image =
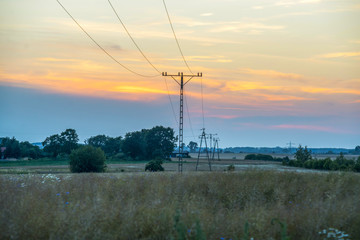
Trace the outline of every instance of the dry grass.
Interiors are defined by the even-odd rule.
[[[181,239],[182,231],[187,239],[200,239],[202,232],[207,239],[241,239],[244,235],[244,226],[248,221],[250,236],[256,239],[281,239],[280,224],[272,225],[271,220],[276,218],[287,224],[287,234],[293,239],[319,239],[318,231],[332,227],[350,234],[351,239],[360,239],[360,175],[353,173],[326,173],[322,174],[308,173],[278,172],[252,170],[243,172],[191,173],[180,174],[174,173],[98,174],[46,175],[0,175],[0,204],[1,210],[0,239]]]

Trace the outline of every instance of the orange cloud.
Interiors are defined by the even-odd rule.
[[[257,75],[270,77],[275,78],[279,78],[294,79],[298,79],[303,78],[303,76],[298,74],[290,73],[285,73],[272,70],[260,70],[245,68],[243,68],[239,70],[240,73],[252,75]]]
[[[355,57],[360,56],[360,52],[339,52],[335,53],[331,53],[322,55],[320,55],[317,57],[324,58],[338,58]]]
[[[302,86],[301,91],[311,93],[315,93],[332,94],[347,94],[360,95],[360,90],[350,89],[346,89],[328,88],[310,87],[303,87]]]

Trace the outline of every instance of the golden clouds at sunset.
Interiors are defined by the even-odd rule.
[[[360,33],[358,26],[360,11],[359,4],[352,1],[333,0],[241,1],[222,1],[218,0],[180,1],[169,0],[167,2],[173,25],[186,61],[194,73],[202,72],[204,78],[194,78],[184,87],[190,113],[194,118],[193,123],[201,122],[202,99],[204,99],[204,111],[209,118],[218,120],[214,126],[224,125],[231,126],[254,128],[261,125],[257,120],[246,122],[241,118],[259,116],[276,118],[276,123],[267,125],[276,126],[268,129],[342,133],[350,130],[329,130],[353,126],[354,132],[360,131],[353,121],[359,117],[360,81]],[[156,105],[164,104],[178,111],[179,85],[171,78],[164,79],[143,57],[118,21],[107,1],[78,1],[62,0],[61,2],[78,22],[103,49],[99,48],[74,22],[56,1],[39,0],[35,3],[23,0],[15,1],[5,0],[0,2],[1,15],[0,32],[0,46],[2,54],[0,60],[0,86],[39,90],[45,93],[113,100]],[[161,1],[136,0],[132,1],[113,1],[114,6],[130,34],[154,67],[161,72],[190,74],[178,49]],[[289,120],[291,115],[300,118],[306,122],[282,122],[282,118]],[[131,73],[121,65],[141,75],[156,76],[147,78]],[[345,122],[340,128],[337,122],[340,114]],[[326,119],[324,124],[317,121],[319,117]],[[321,126],[325,129],[305,126]],[[103,50],[114,58],[109,57]]]

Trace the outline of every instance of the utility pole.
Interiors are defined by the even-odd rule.
[[[161,76],[168,77],[172,77],[175,82],[179,84],[180,88],[180,107],[179,126],[179,145],[178,164],[178,171],[181,172],[183,171],[183,144],[183,103],[184,87],[192,78],[197,77],[202,77],[202,73],[197,73],[197,75],[185,75],[181,72],[180,74],[180,72],[176,75],[168,75],[167,72],[163,72]],[[188,77],[189,78],[184,84],[184,77]],[[176,77],[180,77],[180,82],[175,78]]]

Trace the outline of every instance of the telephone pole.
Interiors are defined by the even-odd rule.
[[[176,75],[168,75],[167,72],[163,72],[161,76],[168,77],[172,77],[175,82],[179,84],[180,88],[180,107],[179,126],[179,145],[178,164],[178,171],[181,172],[183,171],[183,144],[183,103],[184,87],[192,78],[197,77],[202,77],[202,73],[197,73],[197,75],[185,75],[181,72],[180,74],[180,72]],[[184,77],[190,78],[184,83]],[[176,77],[180,77],[180,83],[176,78]]]

